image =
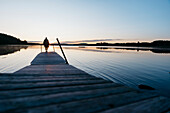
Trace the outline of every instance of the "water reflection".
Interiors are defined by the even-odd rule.
[[[16,45],[10,46],[12,45],[6,45],[4,46],[0,46],[0,55],[7,55],[13,53],[14,53],[21,50],[22,49],[26,49],[29,47],[27,46],[23,45],[25,46],[21,45]]]
[[[169,69],[170,65],[169,60],[170,62],[170,55],[168,51],[164,51],[159,49],[151,48],[142,48],[116,47],[110,46],[104,47],[106,46],[97,47],[87,46],[83,47],[73,46],[64,46],[63,48],[68,60],[70,64],[80,69],[85,71],[90,74],[95,76],[100,77],[111,80],[115,82],[129,86],[137,89],[139,84],[144,85],[150,86],[164,95],[169,96],[170,92],[170,87],[168,87],[170,84],[170,71]],[[30,62],[34,59],[37,54],[41,52],[41,46],[30,46],[26,49],[22,49],[18,51],[11,54],[0,56],[0,72],[5,73],[14,72],[30,64]],[[50,46],[48,51],[55,51],[62,56],[62,54],[58,46]],[[43,53],[45,50],[43,47],[42,49]],[[165,54],[157,55],[161,53],[167,53]],[[156,53],[158,54],[151,54]]]
[[[104,47],[96,47],[96,49],[104,50],[111,49],[124,50],[136,50],[137,52],[142,51],[150,51],[154,53],[168,53],[169,54],[170,53],[170,49],[168,48],[147,48],[149,47],[146,48],[142,47],[144,48],[140,47],[139,49],[139,47],[135,48],[136,47],[132,48],[128,48],[130,47],[126,48],[124,47],[118,48]]]
[[[65,49],[64,50],[70,63],[71,64],[95,76],[100,77],[111,80],[115,82],[130,86],[131,87],[138,89],[139,84],[140,85],[149,86],[153,88],[157,91],[161,93],[162,95],[169,96],[170,91],[170,87],[168,87],[170,84],[169,69],[170,65],[169,61],[170,61],[169,53],[159,55],[157,55],[161,53],[153,54],[151,53],[157,53],[151,48],[134,48],[112,47],[89,47],[89,46],[85,48],[73,47],[65,47]],[[160,51],[163,53],[164,53],[164,51]]]
[[[154,53],[160,53],[169,54],[170,53],[170,49],[166,48],[115,48],[113,49],[126,50],[136,50],[137,52],[142,51],[150,51]],[[108,47],[108,49],[109,49],[109,48]]]
[[[101,47],[92,47],[94,46],[90,47],[88,46],[84,47],[86,46],[81,46],[77,47],[73,46],[74,47],[64,47],[64,49],[72,49],[77,50],[88,51],[99,52],[114,53],[120,53],[124,52],[122,53],[135,52],[149,52],[161,54],[170,54],[170,48],[159,48],[143,47],[109,47],[105,46]]]

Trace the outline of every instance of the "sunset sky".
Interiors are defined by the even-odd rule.
[[[15,36],[22,40],[33,41],[42,41],[47,36],[51,42],[54,42],[57,37],[62,41],[70,41],[91,42],[109,41],[112,42],[135,41],[150,41],[158,39],[170,39],[170,0],[0,0],[0,32]]]

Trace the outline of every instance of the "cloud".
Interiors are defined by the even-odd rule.
[[[119,41],[124,39],[94,39],[92,40],[85,40],[71,41],[64,41],[61,43],[80,43],[93,42],[99,42],[112,41]]]

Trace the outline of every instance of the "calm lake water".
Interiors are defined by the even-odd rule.
[[[170,52],[166,51],[158,50],[150,48],[139,48],[105,47],[75,47],[65,46],[64,51],[70,64],[89,73],[95,76],[100,77],[111,80],[118,83],[124,84],[131,87],[136,88],[140,84],[148,85],[156,89],[155,91],[159,92],[163,95],[170,97]],[[30,64],[30,63],[34,58],[37,54],[41,52],[41,46],[0,46],[0,73],[12,73]],[[54,50],[62,56],[59,48],[51,46],[48,51],[54,51]],[[44,47],[43,50],[44,52]]]

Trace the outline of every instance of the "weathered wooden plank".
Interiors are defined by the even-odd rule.
[[[28,75],[22,74],[18,74],[16,75],[3,75],[1,76],[0,74],[0,80],[22,80],[26,79],[30,80],[43,79],[50,80],[51,79],[55,79],[59,80],[64,79],[93,79],[98,78],[93,76],[87,75],[56,75],[58,76],[54,75],[46,75],[42,74],[44,75],[38,75],[40,74],[36,75],[37,74],[30,75],[26,74]]]
[[[42,68],[35,70],[34,68],[33,70],[25,68],[20,70],[14,73],[17,74],[61,74],[59,75],[64,74],[87,74],[87,73],[81,70],[77,69],[69,69],[71,70],[67,69],[62,68],[64,69],[59,69],[45,67],[45,68],[40,69]]]
[[[20,98],[8,99],[0,100],[0,107],[0,112],[4,111],[9,110],[20,108],[34,107],[37,106],[46,105],[50,104],[67,102],[71,101],[75,100],[74,101],[78,100],[91,98],[109,95],[114,94],[123,93],[131,91],[133,89],[128,88],[123,86],[124,87],[111,88],[99,89],[83,91],[72,92],[64,93],[55,94],[43,95],[24,97]]]
[[[159,113],[164,112],[169,109],[170,109],[170,99],[169,99],[165,97],[156,97],[154,98],[153,98],[145,100],[130,104],[123,106],[113,109],[107,110],[103,112],[100,113]]]
[[[64,77],[69,77],[67,78],[72,77],[95,77],[93,76],[88,74],[84,74],[72,75],[73,74],[68,75],[70,74],[64,75],[60,74],[62,75],[58,74],[25,74],[19,73],[17,74],[0,74],[0,78],[10,78],[8,77],[13,78],[17,77],[20,78],[32,78],[36,77],[34,78],[39,77],[59,77],[57,78]]]
[[[46,53],[47,52],[43,52],[39,54],[35,57],[35,58],[31,63],[31,65],[38,65],[42,64],[40,65],[53,64],[53,65],[56,64],[65,64],[65,62],[63,58],[61,56],[54,52],[50,52]]]
[[[50,77],[52,78],[35,78],[37,79],[33,78],[35,79],[30,78],[32,79],[28,78],[19,78],[21,79],[15,78],[10,79],[12,78],[6,78],[4,79],[0,78],[0,84],[5,84],[20,83],[30,83],[45,82],[51,82],[66,81],[71,81],[82,80],[80,81],[87,80],[104,80],[100,78],[89,78],[91,77],[87,78],[83,78],[79,77],[70,78],[64,77],[66,78],[56,78],[52,77],[54,78]]]
[[[31,69],[43,69],[47,68],[52,69],[79,69],[71,65],[63,64],[65,65],[61,64],[59,65],[33,65],[27,66],[24,68]]]
[[[107,83],[111,83],[110,81],[102,80],[88,80],[84,81],[80,80],[79,81],[75,80],[77,81],[65,81],[49,82],[45,82],[29,83],[23,83],[7,84],[0,84],[0,87],[1,91],[4,90],[10,90],[19,89],[34,88],[50,87],[55,87],[68,86],[79,85],[94,84]]]
[[[105,96],[101,96],[97,98],[87,98],[82,100],[72,99],[72,102],[71,102],[56,104],[58,102],[51,102],[52,104],[50,105],[38,106],[34,108],[31,108],[23,110],[22,112],[37,113],[42,113],[42,110],[44,113],[49,112],[66,113],[82,113],[80,112],[86,113],[93,112],[97,112],[108,109],[117,107],[123,105],[135,102],[141,100],[151,98],[157,95],[155,94],[147,93],[143,93],[134,91],[132,92],[125,92],[117,94],[113,94]],[[75,97],[72,98],[79,98],[79,96]],[[66,98],[67,100],[67,97]]]
[[[60,68],[62,69],[58,68],[53,68],[45,67],[46,68],[41,67],[43,68],[39,67],[38,68],[34,67],[36,68],[32,67],[32,65],[27,68],[22,69],[22,70],[27,71],[35,71],[48,70],[64,70],[62,71],[69,70],[78,70],[80,69],[72,68]],[[56,66],[56,65],[55,64],[55,66]]]
[[[29,81],[33,80],[31,81],[40,80],[54,80],[58,81],[63,80],[69,80],[76,79],[74,80],[87,79],[91,80],[94,79],[92,80],[97,79],[102,79],[102,78],[88,77],[90,76],[85,77],[87,76],[81,76],[83,77],[79,76],[75,77],[76,76],[71,77],[73,76],[69,77],[69,76],[64,77],[62,76],[63,77],[59,76],[48,76],[50,77],[46,76],[36,77],[37,76],[33,77],[35,76],[28,77],[30,76],[21,77],[23,76],[14,76],[16,77],[12,76],[14,77],[3,77],[1,78],[0,76],[0,81],[3,81],[1,82],[6,81]]]
[[[28,89],[16,90],[4,91],[0,91],[0,99],[5,99],[20,97],[27,96],[40,95],[61,93],[68,92],[79,91],[83,91],[95,89],[100,89],[112,87],[114,88],[115,86],[115,88],[118,87],[122,87],[122,85],[114,83],[102,83],[104,84],[100,83],[102,84],[97,84],[83,85],[71,86],[55,87],[42,88]]]
[[[20,74],[18,73],[23,74],[30,74],[28,73],[33,74],[54,74],[58,75],[56,74],[61,75],[70,75],[68,74],[72,75],[70,74],[74,75],[78,74],[76,75],[81,74],[87,74],[83,71],[79,70],[69,70],[65,71],[61,70],[51,70],[53,71],[49,70],[35,71],[21,71],[23,70],[16,72],[16,74]]]
[[[56,72],[53,74],[57,74],[62,72],[63,73],[65,72],[69,74],[70,73],[72,74],[76,72],[77,73],[84,74],[86,73],[87,75],[87,73],[74,67],[75,66],[68,65],[64,64],[66,65],[33,65],[27,66],[23,68],[18,71],[15,72],[15,74],[21,73],[28,74],[38,74],[36,73],[40,74],[38,73],[42,74],[45,73],[43,74],[47,73],[47,75],[49,71],[49,73],[52,72]]]

